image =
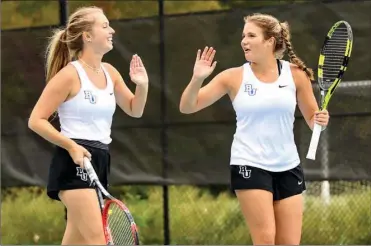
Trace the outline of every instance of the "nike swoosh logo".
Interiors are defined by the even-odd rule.
[[[298,181],[298,185],[301,185],[303,182],[304,181]]]
[[[279,88],[283,88],[289,86],[287,85],[279,85]]]
[[[110,93],[110,95],[113,95],[115,93]]]

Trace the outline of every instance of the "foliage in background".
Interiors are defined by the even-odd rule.
[[[59,3],[56,1],[6,1],[2,3],[2,13],[1,17],[2,27],[3,30],[18,28],[53,25],[57,25],[59,22]],[[68,10],[71,14],[77,7],[94,5],[103,8],[107,16],[110,20],[121,19],[130,19],[156,16],[158,13],[158,5],[157,1],[68,1]],[[189,1],[171,2],[165,2],[164,6],[166,14],[192,12],[211,10],[218,10],[223,8],[218,1]]]
[[[3,1],[1,6],[2,10],[1,21],[3,30],[19,28],[54,25],[59,24],[59,5],[58,1]],[[88,6],[93,5],[102,7],[110,20],[123,19],[129,19],[158,16],[158,1],[91,1],[77,1],[73,1],[67,1],[69,13],[82,6]],[[204,11],[212,11],[223,10],[240,7],[256,7],[276,5],[298,2],[306,2],[302,0],[291,0],[247,1],[235,0],[231,1],[225,0],[199,1],[164,1],[164,14],[180,14]]]
[[[5,30],[17,28],[32,27],[40,26],[55,25],[59,24],[59,6],[57,1],[2,1],[1,6],[1,29]]]
[[[248,0],[250,1],[242,0],[219,0],[222,6],[229,8],[242,8],[251,7],[249,8],[257,7],[268,6],[266,7],[272,6],[288,4],[300,3],[304,3],[308,1],[306,0],[263,0],[265,1],[259,0]]]
[[[251,244],[251,240],[240,211],[237,200],[228,192],[221,192],[213,195],[206,189],[187,186],[170,187],[170,212],[171,244],[191,244],[195,245],[208,244],[237,244],[244,245]],[[370,230],[371,226],[370,214],[371,190],[365,186],[353,184],[352,192],[333,196],[331,204],[326,207],[318,196],[306,194],[302,244],[360,244],[367,245],[371,244]],[[65,225],[63,206],[58,202],[54,202],[47,198],[42,188],[13,188],[3,192],[1,229],[2,233],[1,244],[60,244]],[[140,230],[141,244],[163,244],[163,225],[162,192],[160,186],[128,186],[126,187],[116,187],[111,191],[122,198],[132,212]]]

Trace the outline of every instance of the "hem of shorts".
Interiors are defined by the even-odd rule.
[[[231,188],[234,192],[240,190],[263,190],[269,192],[273,194],[274,192],[269,188],[265,186],[254,186],[252,187],[231,187]]]
[[[59,194],[60,191],[70,190],[83,189],[94,189],[94,187],[70,187],[66,186],[68,187],[64,187],[57,189],[51,189],[47,190],[47,194],[50,199],[56,200],[60,201]],[[51,194],[56,194],[55,196]]]
[[[278,201],[282,200],[298,195],[303,195],[303,194],[306,190],[305,188],[300,191],[302,192],[295,192],[289,195],[284,196],[277,198],[274,199],[274,201]]]
[[[273,172],[281,172],[290,170],[300,165],[300,159],[298,160],[296,160],[289,165],[285,165],[284,167],[280,168],[276,168],[275,169],[273,164],[272,166],[273,168],[272,168],[262,165],[259,164],[246,161],[231,161],[230,163],[231,167],[233,165],[240,166],[244,165],[251,166],[253,167],[262,169],[266,171]]]

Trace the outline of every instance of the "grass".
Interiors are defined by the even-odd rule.
[[[171,244],[241,244],[251,244],[251,240],[236,199],[230,193],[224,192],[213,194],[206,189],[187,186],[177,186],[169,188],[170,202],[170,228]],[[331,244],[335,245],[344,244],[371,244],[371,238],[370,234],[371,222],[370,206],[371,202],[371,189],[358,190],[355,188],[350,192],[332,196],[330,205],[325,205],[318,196],[306,194],[305,199],[305,211],[304,218],[302,244]],[[1,226],[2,234],[1,244],[60,244],[65,224],[63,206],[47,198],[43,189],[33,188],[19,188],[3,193]],[[163,244],[163,223],[162,192],[161,187],[147,186],[143,188],[133,187],[120,187],[112,191],[123,199],[133,214],[139,228],[141,244]]]

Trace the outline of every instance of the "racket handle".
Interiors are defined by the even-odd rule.
[[[312,135],[308,151],[306,158],[308,159],[315,160],[316,153],[319,141],[320,135],[322,130],[322,126],[317,124],[314,124]]]
[[[88,175],[91,180],[91,181],[95,181],[98,180],[98,177],[94,170],[94,169],[90,161],[87,157],[84,157],[83,162],[84,160],[84,167]]]
[[[84,156],[83,162],[84,160],[84,167],[88,175],[90,180],[95,183],[95,184],[103,194],[105,196],[112,199],[113,198],[103,186],[100,182],[98,177],[89,159],[85,157]]]

